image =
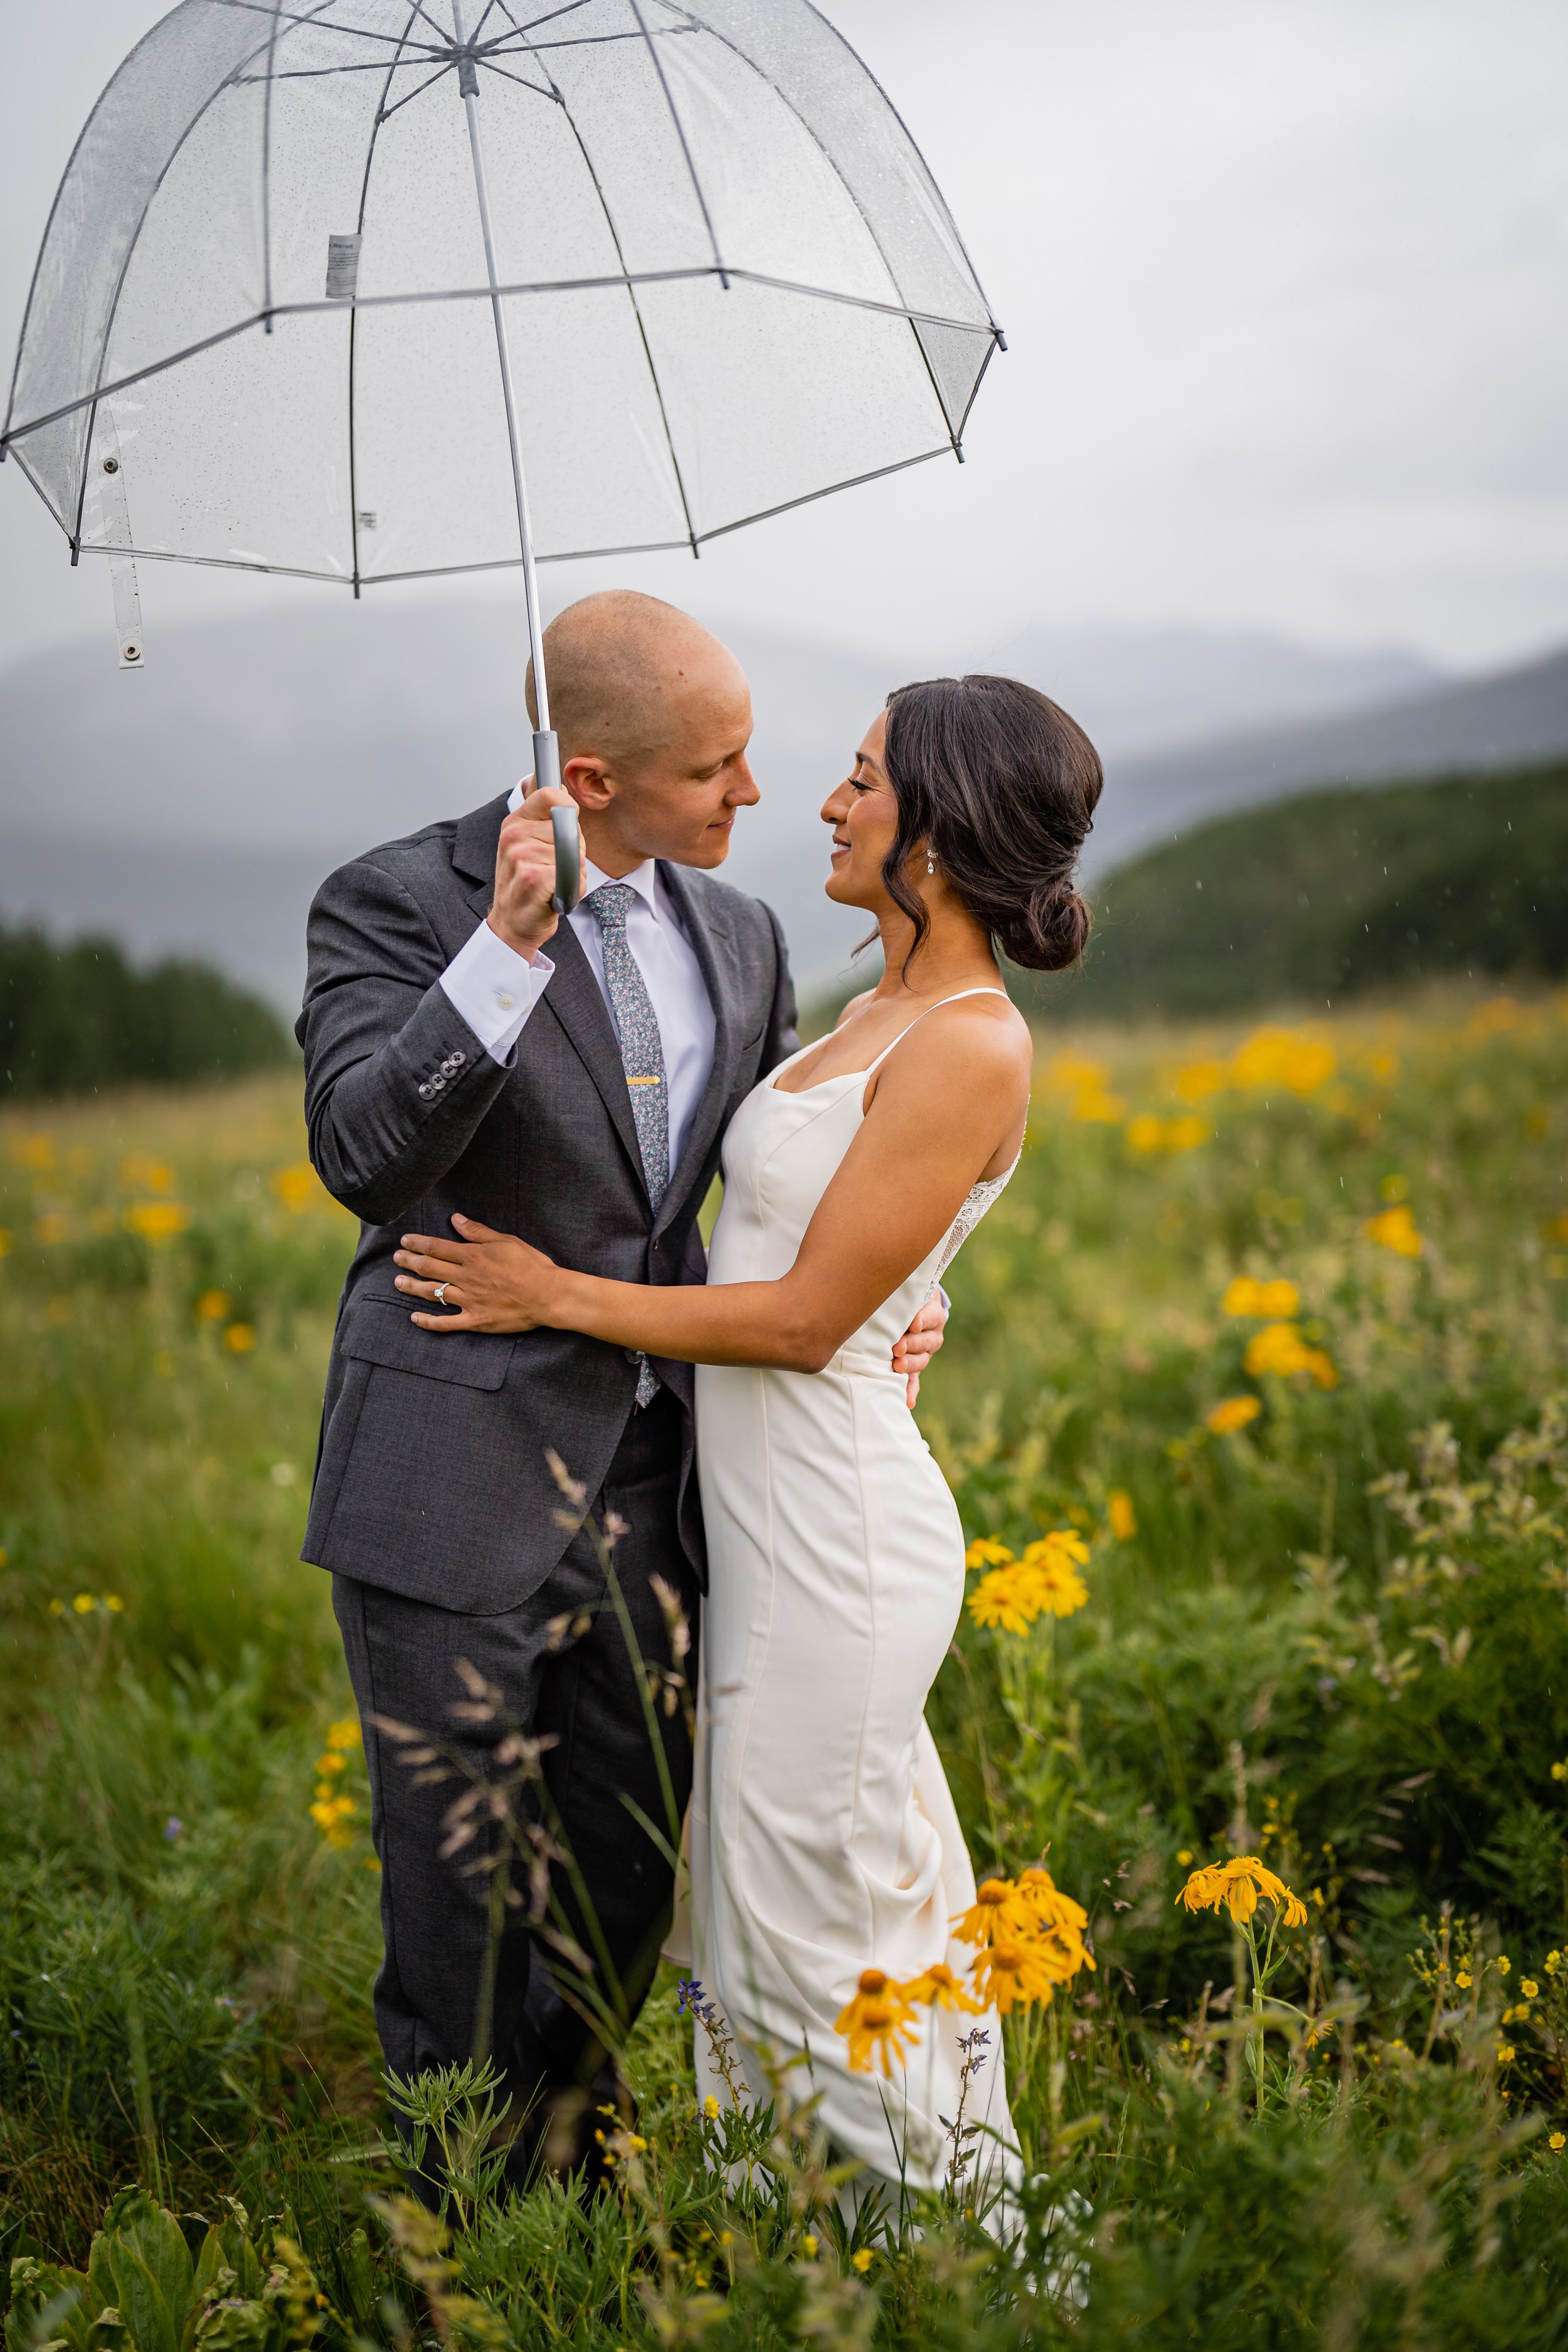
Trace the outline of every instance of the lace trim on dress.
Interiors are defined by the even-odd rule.
[[[943,1276],[964,1242],[1000,1196],[1018,1165],[1022,1156],[1021,1152],[1009,1168],[998,1178],[981,1181],[972,1187],[952,1223],[942,1247],[942,1252],[927,1294],[925,1303],[934,1297]]]

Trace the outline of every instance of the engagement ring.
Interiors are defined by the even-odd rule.
[[[434,1302],[445,1306],[445,1295],[447,1285],[445,1281],[434,1286]]]

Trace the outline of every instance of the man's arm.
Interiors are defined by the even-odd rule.
[[[397,1220],[459,1160],[514,1065],[517,1039],[553,967],[541,950],[557,927],[551,809],[568,798],[559,788],[533,793],[500,824],[491,907],[486,919],[450,963],[415,895],[383,866],[361,859],[331,875],[312,906],[308,926],[308,984],[297,1035],[306,1057],[306,1108],[311,1160],[332,1195],[369,1223]]]
[[[308,982],[296,1034],[305,1055],[307,1119],[311,1160],[326,1188],[353,1213],[375,1224],[397,1220],[456,1164],[507,1079],[507,1065],[495,1060],[439,984],[447,959],[426,916],[406,887],[384,868],[363,859],[340,869],[323,885],[311,908],[308,928]]]

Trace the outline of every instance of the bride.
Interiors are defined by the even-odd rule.
[[[1100,762],[1080,729],[1040,692],[999,677],[911,684],[891,696],[821,814],[833,831],[828,897],[876,917],[886,971],[823,1041],[802,1049],[754,1089],[731,1121],[707,1287],[653,1287],[586,1276],[466,1219],[460,1244],[408,1236],[402,1287],[430,1298],[442,1276],[459,1287],[467,1327],[510,1331],[547,1325],[697,1365],[698,1455],[710,1563],[690,1842],[695,1969],[737,2043],[748,2091],[812,2096],[836,2151],[875,2178],[939,2187],[961,2093],[959,2027],[988,2030],[993,2054],[966,2106],[992,2151],[1010,2145],[996,2017],[921,2013],[918,2044],[888,2079],[853,2067],[835,2025],[870,1966],[900,1981],[969,1961],[951,1926],[974,1901],[973,1874],[922,1706],[961,1614],[963,1541],[955,1505],[907,1406],[892,1349],[1018,1163],[1027,1112],[1032,1038],[1004,989],[997,956],[1045,971],[1075,962],[1089,928],[1073,870],[1101,787]],[[699,2096],[728,2095],[700,2028]]]

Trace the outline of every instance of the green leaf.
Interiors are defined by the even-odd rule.
[[[17,2257],[11,2263],[11,2305],[4,2325],[7,2352],[38,2352],[50,2340],[70,2347],[72,2352],[87,2352],[89,2324],[85,2314],[89,2287],[85,2274],[29,2257]]]
[[[118,2290],[117,2302],[134,2352],[179,2352],[179,2337],[166,2297],[148,2264],[123,2236],[112,2245],[110,2258]]]
[[[353,2231],[342,2249],[341,2265],[344,2293],[352,2315],[362,2328],[368,2328],[374,2312],[374,2284],[373,2266],[367,2234],[362,2226]]]
[[[91,2291],[88,2300],[89,2307],[94,2315],[117,2304],[118,2291],[110,2258],[110,2243],[107,2231],[100,2230],[93,2235],[89,2254],[88,2275]]]
[[[208,2229],[196,2261],[189,2311],[184,2322],[181,2340],[181,2352],[190,2352],[197,2327],[207,2305],[237,2284],[237,2272],[226,2257],[222,2231],[215,2226]]]
[[[262,2275],[260,2261],[255,2246],[239,2221],[230,2221],[221,2225],[220,2237],[224,2258],[235,2273],[235,2292],[240,2298],[253,2298],[258,2294]]]
[[[145,2265],[166,2305],[177,2344],[192,2305],[194,2269],[187,2243],[173,2215],[144,2198],[133,2217],[121,2226],[121,2236]]]
[[[241,2298],[226,2298],[210,2306],[199,2322],[195,2341],[201,2352],[263,2352],[273,2326],[272,2315],[262,2304]]]

